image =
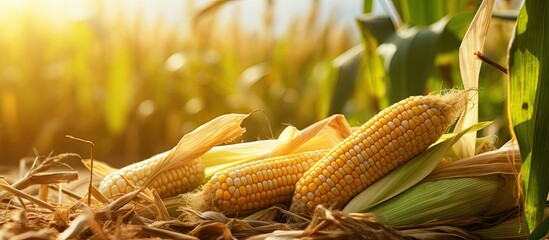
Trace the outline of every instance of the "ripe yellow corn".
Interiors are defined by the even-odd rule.
[[[156,189],[160,197],[164,198],[173,196],[193,190],[200,185],[205,174],[205,167],[200,159],[195,159],[177,168],[171,169],[163,173],[151,182],[150,188]],[[140,187],[146,182],[152,171],[159,163],[159,159],[166,156],[158,155],[150,159],[129,165],[115,172],[108,175],[101,181],[99,189],[101,193],[110,198],[118,194],[123,194],[135,190],[120,176],[124,176],[133,185]]]
[[[229,215],[250,213],[277,204],[289,204],[293,196],[295,184],[307,170],[326,154],[329,150],[317,150],[270,158],[251,162],[226,169],[216,173],[208,183],[204,186],[203,191],[204,202],[209,210],[214,209]]]
[[[457,91],[444,95],[436,95],[411,97],[393,105],[379,113],[342,142],[332,149],[310,169],[302,177],[297,183],[292,203],[291,210],[300,213],[312,213],[316,205],[323,204],[328,207],[341,208],[357,194],[396,168],[425,150],[441,136],[444,132],[455,120],[463,110],[465,106],[466,91]]]

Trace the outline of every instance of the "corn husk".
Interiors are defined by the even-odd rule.
[[[510,195],[499,191],[514,190],[510,184],[515,179],[507,179],[503,177],[495,175],[472,178],[460,178],[435,180],[422,183],[407,191],[391,200],[369,210],[369,212],[380,216],[387,224],[394,225],[404,225],[419,224],[436,220],[444,220],[462,217],[482,216],[489,212],[496,200],[498,195]],[[513,198],[507,198],[500,201],[508,201],[508,206],[513,207],[516,200]]]
[[[479,75],[481,67],[482,61],[475,56],[476,52],[484,52],[484,46],[488,33],[494,2],[494,0],[486,0],[482,2],[465,35],[459,49],[459,58],[460,72],[465,90],[478,90]],[[463,116],[457,121],[454,132],[458,132],[478,122],[478,92],[468,92],[468,101],[467,106],[468,111],[464,112]],[[454,147],[460,159],[462,158],[474,156],[476,133],[469,133],[459,140]]]
[[[215,147],[203,155],[201,158],[206,167],[206,173],[205,180],[209,180],[216,172],[229,167],[242,164],[250,161],[308,151],[331,148],[351,134],[351,129],[344,116],[337,114],[313,124],[303,130],[299,130],[292,126],[288,126],[280,135],[278,139],[274,140],[262,140],[251,142],[234,144]]]
[[[427,176],[433,171],[447,151],[460,137],[469,132],[477,131],[487,126],[491,122],[483,122],[472,126],[456,134],[447,135],[424,152],[406,163],[367,188],[349,202],[342,211],[345,212],[366,212],[371,208],[399,194],[415,185]]]
[[[494,240],[499,239],[526,239],[528,236],[528,232],[527,234],[528,229],[523,218],[517,218],[519,217],[503,222],[492,227],[480,229],[473,232],[478,235],[483,239],[487,239],[486,240],[490,239]],[[548,208],[545,209],[547,215],[547,211],[548,213]]]
[[[421,224],[426,222],[468,217],[483,216],[493,216],[510,210],[517,206],[518,201],[516,195],[517,189],[516,174],[521,167],[518,147],[510,148],[506,146],[500,149],[469,158],[460,160],[438,168],[421,183],[393,198],[367,211],[379,215],[385,222],[391,225],[404,225]]]
[[[206,167],[204,180],[207,181],[217,172],[223,169],[255,160],[284,155],[321,149],[331,148],[351,134],[352,130],[343,115],[337,114],[317,122],[302,130],[289,126],[281,133],[278,139],[263,140],[225,145],[215,146],[200,157]],[[94,160],[94,174],[102,178],[118,170],[106,163]],[[170,150],[159,154],[153,157],[164,158],[174,150]],[[90,160],[82,160],[83,164],[89,169],[91,165]]]

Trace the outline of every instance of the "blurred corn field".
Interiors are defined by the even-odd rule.
[[[66,133],[95,142],[96,158],[121,166],[140,160],[173,146],[183,134],[212,118],[228,112],[248,112],[261,109],[272,123],[286,123],[302,128],[329,115],[330,103],[336,95],[333,60],[344,52],[360,42],[358,26],[344,23],[335,11],[321,17],[322,1],[310,1],[308,12],[292,17],[287,28],[280,34],[275,34],[276,23],[282,20],[276,15],[277,1],[265,1],[262,9],[245,9],[239,0],[207,11],[203,3],[182,1],[176,24],[167,24],[163,18],[150,18],[145,5],[99,1],[80,1],[76,4],[69,1],[44,2],[40,1],[0,1],[0,92],[0,155],[3,164],[14,164],[23,156],[46,154],[51,151],[87,153],[87,147],[65,138]],[[508,138],[504,112],[505,76],[493,69],[483,68],[480,84],[480,119],[495,120],[497,124],[487,131],[500,136],[502,144]],[[459,69],[457,65],[457,50],[437,56],[434,70],[425,91],[441,90],[443,85],[459,85]],[[359,90],[348,90],[351,100],[339,111],[349,116],[352,124],[362,123],[379,110],[371,104],[373,98]],[[497,62],[505,62],[507,45],[513,24],[495,19],[485,55]],[[255,114],[244,124],[248,132],[243,140],[265,139],[272,136],[263,114]],[[239,18],[243,11],[259,11],[258,28],[249,30]],[[473,12],[479,1],[457,1],[466,7],[457,8]],[[499,1],[497,8],[516,8],[515,1]],[[286,126],[273,124],[273,130],[276,136]],[[231,9],[230,14],[221,14],[220,9]],[[135,11],[134,15],[125,10],[130,7]],[[80,4],[76,12],[68,10]],[[361,8],[362,2],[357,0],[357,8]],[[381,94],[385,89],[373,89]],[[67,12],[59,12],[64,6]],[[86,14],[78,14],[80,8]]]
[[[274,36],[274,1],[267,2],[264,9],[250,9],[261,13],[259,30],[244,27],[238,17],[243,8],[239,2],[225,8],[233,8],[229,17],[222,18],[214,9],[196,18],[203,8],[193,1],[182,1],[176,26],[170,26],[163,18],[145,19],[146,7],[137,4],[136,14],[129,14],[124,4],[104,1],[79,1],[86,13],[82,16],[56,11],[49,4],[61,4],[69,10],[73,4],[68,1],[48,3],[40,1],[2,1],[0,17],[0,150],[2,161],[16,163],[22,156],[33,155],[33,147],[41,154],[69,151],[86,152],[86,147],[66,139],[63,135],[70,134],[92,140],[96,145],[98,159],[107,159],[120,166],[133,162],[167,149],[178,141],[182,135],[215,116],[228,112],[265,111],[271,122],[280,122],[302,127],[320,118],[318,110],[323,107],[318,104],[319,85],[329,77],[330,61],[359,39],[352,39],[353,26],[342,26],[335,15],[329,17],[330,21],[322,21],[318,14],[319,2],[310,1],[310,10],[304,15],[295,16],[282,36]],[[263,116],[257,113],[247,125],[250,139],[271,137]],[[273,125],[275,133],[285,126]]]

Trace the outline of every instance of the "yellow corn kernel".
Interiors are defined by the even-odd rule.
[[[168,170],[151,182],[150,188],[156,189],[160,197],[164,198],[173,196],[193,190],[200,185],[205,174],[204,171],[205,167],[200,159],[195,159],[177,168]],[[130,192],[134,190],[131,185],[138,187],[143,185],[147,180],[154,168],[159,163],[158,159],[163,155],[158,155],[150,159],[129,165],[117,171],[106,176],[101,182],[99,188],[100,192],[109,198],[122,194]],[[131,184],[130,186],[121,176],[124,176]]]
[[[215,174],[209,182],[204,185],[203,192],[204,202],[217,210],[229,215],[242,214],[246,214],[278,204],[289,204],[293,196],[296,182],[301,178],[304,173],[328,152],[328,150],[316,150],[311,151],[270,158],[251,162],[229,168]],[[230,189],[222,188],[225,184],[236,187],[238,184],[238,188]],[[250,168],[250,172],[242,170]]]
[[[328,207],[341,208],[357,194],[402,164],[424,151],[441,136],[465,108],[465,91],[457,91],[444,95],[435,95],[410,97],[387,108],[375,116],[342,142],[332,149],[308,171],[303,176],[296,184],[296,190],[292,201],[291,210],[300,213],[311,213],[319,203]],[[324,179],[329,188],[322,190],[328,194],[314,191],[316,185],[315,178]],[[352,159],[358,159],[359,163],[352,163]]]

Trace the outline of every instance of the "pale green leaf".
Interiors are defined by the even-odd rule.
[[[398,225],[421,224],[429,221],[450,219],[462,217],[482,216],[491,206],[499,188],[503,186],[504,179],[496,175],[492,175],[479,178],[463,178],[445,179],[425,182],[417,185],[393,199],[371,209],[367,212],[378,215],[386,223],[392,225]]]

